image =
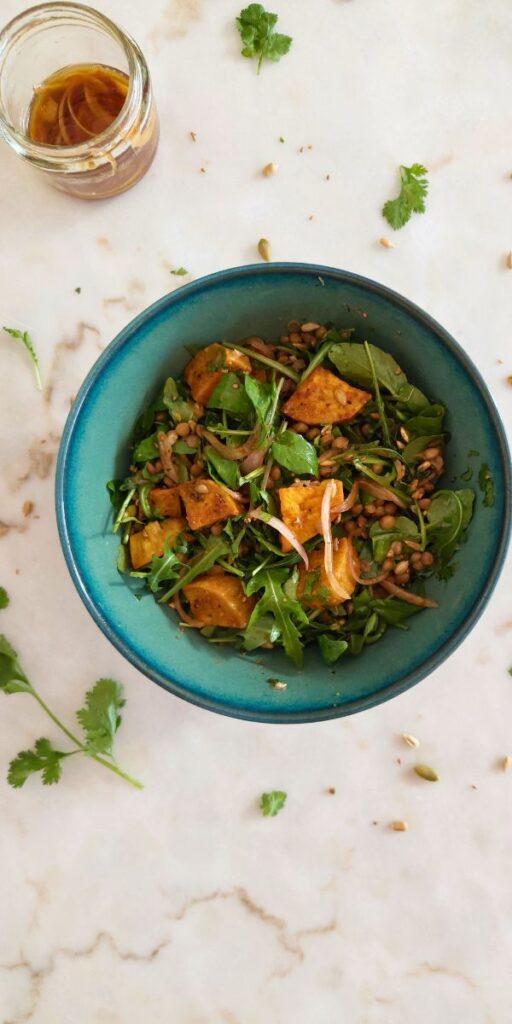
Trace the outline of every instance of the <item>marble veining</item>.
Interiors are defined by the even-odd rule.
[[[341,266],[384,282],[423,306],[454,334],[478,365],[508,427],[512,428],[511,345],[512,272],[510,110],[512,9],[508,0],[443,0],[328,0],[270,4],[294,42],[288,57],[260,74],[241,57],[233,20],[239,9],[227,0],[98,1],[98,6],[137,37],[150,63],[162,124],[162,140],[154,166],[133,192],[106,202],[84,205],[51,191],[1,146],[0,323],[30,330],[40,356],[44,390],[38,395],[24,350],[0,331],[0,581],[12,599],[0,616],[0,628],[18,649],[27,673],[70,725],[85,691],[99,676],[114,676],[125,686],[127,702],[118,742],[119,761],[146,783],[140,794],[84,759],[70,761],[59,786],[43,789],[36,779],[16,793],[4,782],[8,759],[54,729],[26,696],[2,697],[0,738],[0,1024],[339,1024],[459,1024],[510,1024],[512,772],[503,772],[503,758],[512,754],[512,632],[510,563],[481,621],[460,649],[431,677],[393,702],[349,720],[291,728],[238,723],[186,706],[143,678],[117,654],[91,622],[70,582],[58,544],[53,507],[54,464],[66,415],[86,373],[113,336],[151,301],[203,273],[256,260],[257,240],[267,236],[276,259],[313,261]],[[431,181],[426,215],[413,219],[386,250],[378,240],[391,234],[379,211],[396,189],[398,163],[426,163]],[[286,789],[287,805],[276,819],[263,819],[256,805],[262,790]],[[419,755],[440,773],[439,784],[426,784],[412,772]],[[2,0],[2,20],[23,9],[22,0]],[[404,745],[404,731],[421,740],[418,752]],[[260,170],[274,160],[277,174],[265,179]],[[391,831],[392,820],[406,820],[407,832]]]

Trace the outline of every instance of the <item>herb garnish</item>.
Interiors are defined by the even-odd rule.
[[[287,798],[287,794],[283,791],[274,790],[268,793],[263,793],[260,800],[260,808],[263,816],[276,816],[279,812],[283,808]]]
[[[383,215],[394,230],[402,228],[408,221],[413,213],[425,213],[425,200],[428,190],[428,182],[426,178],[427,170],[423,165],[416,163],[409,167],[400,164],[400,192],[397,198],[386,202],[382,211]]]
[[[495,489],[493,479],[489,467],[486,463],[483,463],[479,471],[478,478],[479,489],[483,492],[483,504],[487,507],[493,507],[495,503]]]
[[[51,710],[29,681],[18,661],[16,653],[6,638],[0,634],[0,688],[5,694],[26,693],[34,698],[57,726],[74,744],[74,750],[62,751],[54,748],[50,740],[43,738],[37,740],[33,750],[21,751],[9,764],[8,783],[15,788],[23,786],[29,776],[41,771],[43,784],[48,785],[58,782],[61,777],[63,760],[78,753],[85,754],[139,789],[143,788],[141,783],[120,769],[115,761],[113,750],[114,737],[121,722],[120,710],[125,704],[122,686],[111,679],[99,679],[86,695],[84,707],[77,712],[77,717],[85,735],[81,740],[71,732]]]
[[[289,51],[292,41],[291,37],[275,32],[275,27],[279,15],[265,11],[264,7],[258,3],[252,3],[246,8],[242,10],[236,21],[243,45],[241,52],[244,57],[250,58],[258,57],[257,73],[259,74],[264,59],[276,62]]]
[[[9,602],[9,597],[7,592],[4,587],[0,587],[0,609],[4,609],[8,606]]]
[[[28,332],[3,326],[3,330],[12,337],[21,341],[27,350],[32,361],[35,376],[38,389],[42,391],[42,383],[38,358],[32,341]]]
[[[170,271],[171,275],[178,276],[184,276],[188,273],[187,269],[182,266],[180,268],[174,269]]]

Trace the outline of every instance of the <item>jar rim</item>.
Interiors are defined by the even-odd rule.
[[[46,16],[57,19],[68,16],[75,18],[77,23],[86,18],[92,25],[102,29],[118,42],[123,50],[128,64],[129,87],[126,99],[118,115],[105,130],[90,140],[67,146],[53,146],[34,141],[10,123],[2,104],[0,95],[0,135],[17,153],[50,170],[69,170],[71,164],[104,156],[121,132],[128,130],[135,119],[142,99],[144,77],[150,77],[143,54],[134,39],[107,16],[87,5],[63,0],[53,0],[28,8],[8,22],[0,32],[0,79],[2,74],[3,64],[9,52],[30,25],[46,25]]]

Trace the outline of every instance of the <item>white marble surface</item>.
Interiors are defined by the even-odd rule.
[[[303,0],[271,2],[295,41],[290,56],[258,77],[240,56],[232,22],[238,6],[225,0],[98,0],[98,5],[138,37],[152,68],[164,133],[156,164],[136,190],[116,200],[86,206],[52,192],[0,146],[0,322],[29,328],[40,352],[47,398],[37,395],[24,352],[0,334],[0,520],[11,527],[0,539],[0,580],[12,597],[0,626],[19,649],[28,673],[68,721],[92,680],[110,674],[125,684],[128,703],[118,742],[119,758],[147,787],[140,794],[84,759],[68,764],[61,785],[45,790],[34,780],[18,793],[0,783],[0,1024],[397,1024],[508,1024],[511,1017],[511,916],[512,772],[499,771],[498,760],[512,751],[512,649],[511,572],[505,573],[486,612],[466,643],[433,676],[395,701],[352,719],[302,727],[270,727],[232,721],[187,706],[144,679],[115,652],[90,620],[68,577],[58,543],[53,507],[53,461],[70,399],[101,349],[138,310],[179,283],[168,268],[185,265],[193,276],[253,260],[259,236],[271,239],[275,258],[320,261],[381,279],[425,307],[454,333],[479,366],[510,427],[512,274],[504,260],[512,245],[510,0]],[[378,211],[396,187],[396,165],[418,160],[430,168],[428,212],[395,237],[393,251],[378,246],[379,235],[390,234]],[[54,729],[28,697],[1,700],[0,755],[3,776],[10,756]],[[417,756],[399,740],[404,730],[421,738],[421,758],[438,768],[442,781],[431,786],[410,773]],[[262,789],[287,789],[288,805],[278,818],[262,819],[254,805]],[[20,0],[1,0],[2,20],[23,9]],[[274,179],[262,179],[259,168],[272,159],[281,165]],[[407,819],[410,831],[396,834],[387,826],[394,817]],[[21,516],[24,501],[35,502],[33,517]]]

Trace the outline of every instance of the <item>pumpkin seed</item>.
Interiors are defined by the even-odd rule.
[[[425,780],[433,782],[438,781],[439,777],[437,773],[431,766],[424,764],[419,764],[414,766],[414,771],[417,775]]]
[[[269,241],[265,238],[261,238],[258,243],[257,249],[259,254],[264,261],[269,262],[271,259],[271,246]]]
[[[417,748],[420,746],[420,742],[415,736],[411,734],[403,733],[402,738],[408,747],[413,748]]]

